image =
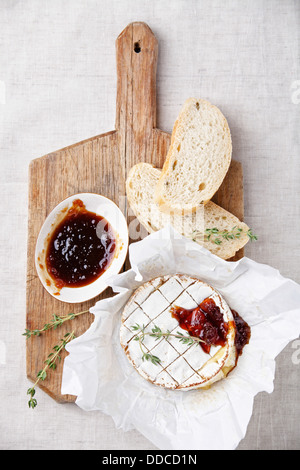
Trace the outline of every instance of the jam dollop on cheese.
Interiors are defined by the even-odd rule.
[[[172,316],[178,321],[181,328],[188,331],[191,337],[192,336],[200,338],[203,342],[199,343],[205,353],[209,353],[212,345],[216,345],[225,346],[228,329],[228,323],[224,321],[223,315],[213,299],[208,297],[200,305],[193,309],[186,309],[176,306],[172,307],[171,312]]]
[[[81,287],[90,284],[102,275],[109,265],[115,253],[116,247],[116,239],[112,227],[105,218],[87,210],[81,199],[75,200],[63,219],[55,228],[49,239],[46,255],[46,267],[49,274],[54,280],[55,285],[58,289],[65,286],[70,287]]]
[[[244,346],[249,343],[251,335],[251,329],[250,327],[245,321],[235,310],[231,310],[233,315],[236,327],[235,346],[236,346],[237,356],[239,357],[242,353]]]
[[[171,310],[171,314],[178,322],[181,328],[188,331],[189,335],[200,338],[203,342],[199,343],[205,353],[209,353],[212,346],[225,346],[229,325],[229,323],[224,321],[223,315],[220,309],[212,298],[208,297],[198,306],[192,309],[185,309],[174,305]],[[242,353],[244,346],[250,342],[251,331],[250,327],[236,311],[232,310],[236,329],[235,340],[235,345],[238,358]]]

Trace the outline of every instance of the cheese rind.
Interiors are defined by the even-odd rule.
[[[140,375],[152,383],[167,388],[177,390],[188,390],[207,387],[226,376],[236,363],[235,332],[236,332],[234,319],[231,311],[226,302],[216,290],[199,279],[182,274],[177,274],[158,277],[140,286],[133,294],[123,309],[120,334],[120,342],[129,360]],[[213,299],[223,315],[224,322],[228,323],[228,329],[225,346],[212,346],[209,354],[205,353],[199,344],[186,344],[172,335],[180,333],[188,337],[188,332],[180,327],[177,320],[172,316],[171,310],[175,305],[186,309],[195,308],[208,296]],[[150,335],[155,327],[160,328],[163,333],[170,332],[171,336],[158,338]],[[137,325],[141,325],[145,334],[141,343],[136,339],[142,332],[133,329]],[[160,358],[158,363],[143,359],[143,353]]]

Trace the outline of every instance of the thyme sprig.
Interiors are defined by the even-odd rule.
[[[27,390],[27,393],[30,397],[28,403],[29,408],[34,409],[37,405],[37,401],[35,397],[36,390],[36,386],[39,381],[44,381],[47,377],[47,373],[48,369],[55,370],[57,366],[57,362],[61,362],[61,351],[65,348],[66,344],[75,338],[74,330],[70,333],[66,333],[59,343],[53,347],[53,352],[50,353],[47,358],[44,362],[45,366],[42,370],[39,371],[37,375],[36,380],[33,386]]]
[[[247,234],[251,242],[259,240],[258,239],[258,237],[254,234],[253,233],[251,229],[250,228],[247,232]]]
[[[243,233],[243,229],[235,225],[231,230],[220,230],[216,227],[210,228],[205,229],[204,233],[198,230],[194,230],[191,235],[192,240],[196,242],[200,239],[206,242],[210,241],[220,246],[224,239],[227,240],[239,239]],[[249,238],[251,242],[257,240],[258,238],[254,233],[253,235],[252,229],[248,229],[246,234]]]
[[[44,362],[45,366],[42,370],[39,371],[36,377],[36,381],[33,386],[28,389],[26,394],[30,396],[28,403],[29,408],[34,409],[37,405],[37,401],[35,397],[36,390],[36,386],[39,381],[44,381],[47,377],[47,370],[50,369],[55,370],[57,366],[57,362],[61,361],[60,353],[65,347],[68,342],[75,338],[74,330],[72,332],[64,335],[59,344],[53,347],[53,352],[50,353],[47,358]],[[89,312],[89,310],[85,310],[77,313],[72,313],[62,316],[57,315],[53,313],[53,318],[50,322],[45,324],[41,329],[25,329],[25,332],[22,334],[28,339],[32,336],[39,336],[48,330],[57,328],[67,321],[75,319],[78,316]]]
[[[71,313],[67,315],[63,316],[59,316],[55,314],[53,314],[53,320],[48,323],[46,323],[41,329],[37,329],[31,330],[26,328],[23,334],[28,339],[32,336],[39,336],[46,331],[51,329],[55,329],[62,325],[65,322],[73,319],[82,314],[90,312],[88,311],[90,310],[87,310],[76,313]]]
[[[131,327],[132,330],[138,332],[134,339],[134,340],[139,342],[140,347],[142,354],[142,361],[149,361],[156,365],[160,364],[161,362],[160,358],[152,354],[146,350],[143,344],[144,339],[146,335],[153,337],[157,340],[163,338],[168,339],[170,336],[179,339],[180,342],[187,345],[191,345],[195,343],[199,344],[200,342],[205,343],[204,341],[197,337],[186,335],[178,331],[176,333],[172,333],[168,330],[164,332],[156,325],[152,328],[151,332],[145,332],[145,327],[143,324],[142,326],[137,323]]]

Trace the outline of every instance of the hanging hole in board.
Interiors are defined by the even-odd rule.
[[[141,48],[139,42],[135,42],[134,45],[134,50],[136,53],[140,53],[141,52]]]

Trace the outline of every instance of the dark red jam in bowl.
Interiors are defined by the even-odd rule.
[[[85,286],[91,283],[101,276],[108,267],[114,256],[116,248],[116,238],[112,228],[109,223],[105,218],[87,210],[80,199],[73,201],[73,206],[69,209],[64,218],[55,228],[49,239],[46,255],[46,267],[49,274],[53,279],[57,288],[68,287],[80,287]]]

